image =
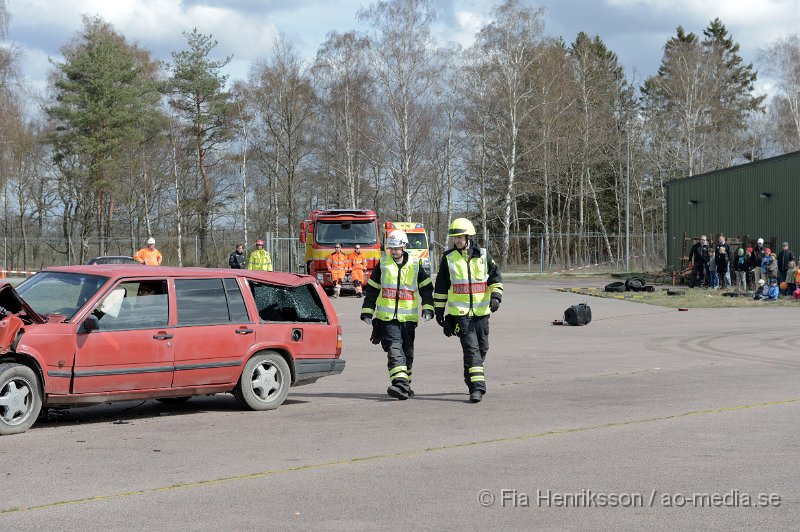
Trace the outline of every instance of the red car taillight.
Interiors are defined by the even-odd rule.
[[[337,325],[337,343],[336,354],[339,355],[341,354],[343,342],[342,337],[342,329],[341,325]]]

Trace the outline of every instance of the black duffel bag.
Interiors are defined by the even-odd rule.
[[[581,325],[585,325],[591,322],[592,316],[590,307],[585,303],[580,303],[569,307],[564,313],[564,322],[570,325],[580,326]]]

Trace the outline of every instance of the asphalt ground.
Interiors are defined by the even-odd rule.
[[[486,366],[488,392],[481,404],[469,404],[458,341],[444,337],[436,323],[420,324],[417,334],[413,399],[401,402],[384,395],[388,380],[385,355],[368,341],[370,329],[358,320],[360,300],[347,296],[334,302],[345,329],[345,373],[291,391],[286,403],[274,412],[240,412],[231,396],[197,397],[182,405],[168,406],[151,401],[75,409],[40,422],[25,434],[2,438],[0,529],[161,530],[258,529],[418,530],[555,529],[800,529],[800,465],[799,309],[789,308],[694,309],[684,312],[627,301],[589,298],[594,320],[586,327],[552,326],[550,322],[583,297],[549,289],[576,282],[508,280],[501,310],[491,318],[490,350]],[[744,506],[763,493],[762,507]]]

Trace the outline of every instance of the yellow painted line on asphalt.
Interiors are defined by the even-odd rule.
[[[602,429],[615,428],[681,419],[693,416],[713,415],[750,409],[765,408],[796,403],[800,403],[800,397],[788,399],[690,412],[665,416],[615,422],[500,438],[459,443],[387,454],[381,454],[336,461],[277,469],[228,477],[175,484],[164,486],[54,502],[24,507],[15,507],[0,510],[0,515],[34,511],[81,504],[170,491],[181,489],[194,488],[259,478],[281,474],[320,469],[372,461],[401,458],[435,452],[492,444],[516,442],[546,437],[586,432]]]

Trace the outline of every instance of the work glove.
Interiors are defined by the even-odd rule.
[[[443,328],[443,332],[446,337],[451,337],[454,333],[453,327],[452,320],[445,319],[443,322],[442,326]]]
[[[422,311],[422,317],[424,322],[426,322],[434,318],[434,312],[428,309],[426,309]]]
[[[368,314],[362,314],[360,319],[366,324],[368,325],[372,325],[372,316]]]
[[[436,320],[439,325],[443,327],[445,326],[445,322],[444,311],[442,310],[437,310],[436,313]]]
[[[372,332],[370,338],[371,344],[380,344],[382,336],[382,332],[380,327],[379,320],[375,319],[377,320],[372,320]]]
[[[490,309],[492,313],[496,312],[499,308],[501,301],[499,298],[495,297],[491,297],[490,304]]]

